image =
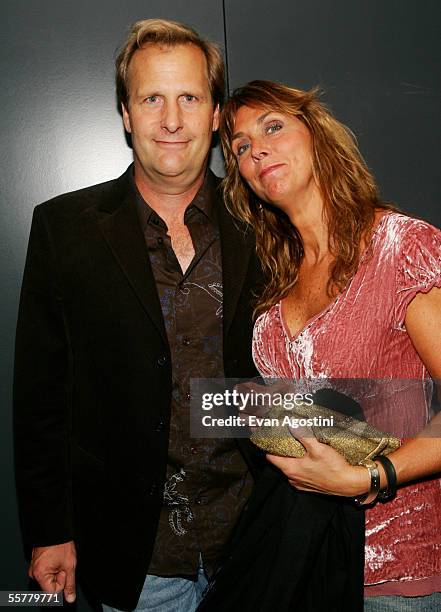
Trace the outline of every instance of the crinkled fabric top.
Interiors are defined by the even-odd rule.
[[[342,293],[324,310],[309,320],[303,329],[292,338],[284,322],[282,301],[257,318],[254,331],[253,354],[256,365],[262,376],[299,379],[312,378],[417,379],[404,394],[396,393],[376,411],[369,414],[369,405],[363,406],[367,420],[381,429],[406,438],[423,429],[429,418],[429,400],[431,385],[428,373],[412,344],[404,325],[407,307],[418,292],[427,293],[434,286],[441,287],[441,231],[424,222],[396,213],[387,213],[382,217],[360,262],[357,272]],[[441,480],[433,479],[426,482],[402,487],[391,502],[377,504],[367,512],[366,529],[366,558],[365,581],[368,585],[386,583],[381,594],[387,594],[388,583],[395,594],[426,594],[424,588],[409,590],[411,580],[423,585],[429,579],[433,591],[434,577],[441,591]]]

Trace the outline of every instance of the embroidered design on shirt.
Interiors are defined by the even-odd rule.
[[[171,530],[178,536],[182,536],[186,534],[188,530],[185,528],[184,523],[189,523],[193,521],[194,517],[189,505],[189,498],[176,490],[177,484],[183,481],[186,475],[185,471],[182,467],[179,472],[172,475],[165,483],[163,499],[166,507],[170,508],[169,520],[168,520]]]
[[[205,292],[219,304],[219,305],[216,311],[216,316],[221,318],[223,313],[223,287],[222,283],[215,282],[211,283],[206,286],[191,282],[186,282],[183,287],[181,291],[187,295],[190,291],[192,286],[197,287]]]

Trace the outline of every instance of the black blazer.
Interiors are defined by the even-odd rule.
[[[49,545],[75,540],[78,556],[77,576],[100,600],[120,609],[135,608],[146,574],[155,538],[166,469],[172,378],[170,355],[160,304],[144,240],[135,209],[129,169],[120,178],[56,198],[35,208],[23,281],[16,341],[15,400],[15,444],[17,491],[24,539],[27,547]],[[219,198],[217,205],[222,249],[224,300],[224,366],[226,377],[248,377],[256,374],[251,357],[252,295],[260,279],[252,234],[239,229]],[[247,444],[240,445],[247,454]]]

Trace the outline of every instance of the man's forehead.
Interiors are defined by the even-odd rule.
[[[196,45],[192,43],[166,44],[148,42],[134,52],[128,67],[129,71],[135,65],[140,62],[152,63],[156,60],[167,60],[172,57],[194,66],[199,61],[203,64],[207,71],[208,77],[207,59],[203,51]]]
[[[190,86],[209,89],[208,67],[205,55],[199,47],[191,43],[175,45],[164,45],[156,43],[148,43],[141,48],[136,50],[131,59],[128,69],[129,84],[134,85],[133,79],[134,75],[138,85],[143,89],[150,86],[156,87],[160,86],[169,89]]]

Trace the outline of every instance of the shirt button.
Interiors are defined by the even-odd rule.
[[[164,355],[163,355],[159,357],[158,356],[157,363],[160,366],[164,366],[167,360],[167,357]]]
[[[182,341],[183,345],[185,346],[189,346],[191,341],[189,337],[185,336]]]

